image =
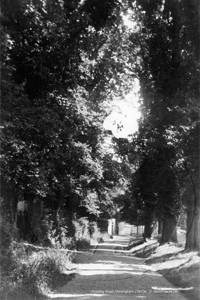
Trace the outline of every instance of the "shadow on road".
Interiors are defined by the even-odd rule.
[[[73,280],[68,283],[57,291],[48,295],[49,299],[61,300],[66,299],[70,300],[75,299],[99,299],[97,298],[112,300],[117,299],[143,299],[148,298],[148,300],[160,300],[161,296],[155,288],[158,286],[168,292],[167,296],[162,294],[162,299],[169,300],[173,299],[176,300],[178,295],[174,293],[175,297],[171,297],[173,290],[172,290],[172,285],[150,267],[144,264],[141,258],[122,256],[116,256],[108,254],[96,254],[94,255],[90,253],[77,253],[75,269],[71,271],[74,277]],[[169,296],[169,289],[171,293]]]

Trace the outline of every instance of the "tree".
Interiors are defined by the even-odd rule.
[[[181,161],[184,162],[185,170],[189,178],[196,168],[192,156],[197,157],[194,153],[190,156],[187,150],[187,144],[186,140],[193,143],[192,149],[197,153],[199,149],[194,147],[196,140],[193,138],[194,132],[198,132],[198,113],[194,111],[194,107],[198,106],[197,101],[199,94],[198,82],[199,72],[199,29],[199,19],[198,6],[196,0],[189,3],[186,1],[177,2],[168,0],[162,3],[158,1],[137,1],[135,5],[135,17],[141,24],[137,34],[133,34],[131,38],[134,50],[136,44],[139,48],[138,53],[142,59],[137,71],[139,76],[141,87],[141,95],[143,107],[143,120],[140,127],[140,139],[138,142],[143,155],[152,157],[153,153],[158,150],[158,145],[163,147],[162,152],[166,150],[169,153],[173,153],[173,157],[169,166],[173,163],[173,171],[169,177],[173,178],[173,174],[176,174],[176,181],[179,187],[179,195],[183,188],[181,180],[182,176],[182,171],[180,167]],[[199,249],[199,235],[197,227],[193,225],[199,218],[197,213],[195,222],[192,221],[193,233],[190,231],[194,239],[190,249],[195,243],[195,248]],[[177,189],[171,189],[175,191],[173,197],[174,201],[170,204],[173,211],[177,213],[176,206]],[[194,202],[198,211],[199,197],[193,197],[197,200],[189,204],[189,211],[194,211]],[[165,237],[168,229],[164,222],[162,241],[166,241]],[[177,138],[184,140],[184,144],[177,142]],[[188,160],[191,162],[188,171],[186,166]],[[168,217],[165,212],[164,217],[167,222]],[[194,186],[192,179],[190,184]],[[191,223],[189,216],[188,222]],[[190,235],[188,231],[188,240]]]
[[[116,1],[83,1],[66,1],[62,2],[54,1],[15,1],[13,4],[15,8],[6,1],[2,1],[2,24],[3,40],[2,73],[3,77],[2,98],[2,146],[3,160],[1,174],[2,180],[10,191],[12,195],[8,202],[13,222],[17,222],[17,207],[23,203],[24,221],[24,235],[28,234],[26,229],[30,227],[39,234],[39,226],[32,217],[37,215],[46,217],[58,227],[62,218],[66,219],[66,224],[70,227],[71,217],[75,212],[80,216],[87,214],[98,214],[98,206],[89,204],[95,204],[97,187],[106,184],[103,179],[104,155],[100,144],[102,139],[102,119],[106,112],[96,103],[103,101],[107,96],[112,94],[113,79],[124,87],[128,88],[129,82],[121,78],[125,61],[125,56],[115,64],[116,57],[120,50],[124,53],[122,48],[118,50],[119,43],[114,45],[120,35],[115,26],[119,21],[115,18],[120,16],[119,8]],[[27,225],[27,215],[30,221]]]

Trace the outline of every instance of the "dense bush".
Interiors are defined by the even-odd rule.
[[[76,246],[77,244],[77,250],[84,250],[89,248],[91,240],[93,243],[93,241],[97,242],[102,236],[102,235],[98,227],[96,222],[89,222],[87,218],[82,218],[74,220],[75,232]]]
[[[97,242],[102,236],[96,222],[91,222],[86,218],[74,219],[73,223],[74,227],[74,237],[69,237],[63,233],[62,244],[57,243],[50,247],[35,246],[31,244],[25,243],[19,239],[18,232],[10,223],[2,218],[0,223],[1,239],[1,259],[0,263],[2,279],[1,280],[1,299],[19,299],[22,292],[26,299],[38,299],[60,284],[62,276],[64,270],[70,268],[73,251],[68,251],[68,249],[75,250],[86,250],[89,248],[91,240]]]
[[[1,222],[1,258],[0,262],[1,274],[1,299],[5,298],[8,299],[13,299],[13,295],[22,293],[26,295],[26,299],[33,298],[39,299],[41,297],[49,291],[57,286],[64,270],[70,267],[70,257],[69,252],[60,249],[46,248],[26,244],[14,238],[12,227],[6,222]]]
[[[20,272],[22,275],[22,282],[25,287],[30,294],[34,294],[35,293],[39,294],[43,294],[51,289],[56,287],[58,278],[62,273],[64,268],[68,268],[69,264],[68,256],[66,252],[64,253],[56,249],[49,249],[46,251],[43,250],[38,252],[33,252],[31,256],[22,264]]]

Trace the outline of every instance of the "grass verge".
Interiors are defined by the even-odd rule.
[[[155,241],[149,240],[148,242],[133,249],[136,256],[146,258],[145,263],[152,266],[152,268],[161,274],[184,294],[185,297],[192,300],[200,300],[200,257],[198,252],[189,252],[184,250],[183,244],[175,244],[171,243],[160,246],[159,245],[155,239]]]
[[[58,249],[36,247],[29,245],[29,252],[26,245],[22,243],[11,242],[9,249],[1,254],[1,282],[0,299],[11,300],[23,300],[46,299],[45,295],[54,289],[65,284],[71,280],[71,276],[64,275],[63,271],[70,269],[71,260],[69,252]]]

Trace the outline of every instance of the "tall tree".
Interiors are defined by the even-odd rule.
[[[101,146],[103,117],[106,113],[96,104],[115,94],[119,94],[117,88],[113,94],[112,89],[115,82],[127,89],[130,84],[127,80],[129,76],[125,74],[126,80],[120,74],[124,74],[125,56],[121,41],[125,44],[125,39],[118,40],[122,26],[118,30],[116,26],[120,21],[120,11],[116,1],[62,1],[16,1],[11,4],[9,1],[2,1],[2,30],[3,34],[2,77],[2,146],[3,160],[1,172],[4,184],[11,191],[12,197],[8,200],[13,222],[17,221],[17,206],[23,202],[29,218],[37,214],[34,210],[36,205],[40,204],[39,211],[53,210],[51,214],[57,223],[61,215],[67,219],[75,212],[80,215],[89,212],[94,214],[98,212],[98,206],[91,205],[95,194],[93,185],[103,185],[104,154]],[[115,62],[119,52],[123,53],[122,58]]]
[[[191,180],[191,184],[194,191],[198,189],[198,185],[196,180],[196,187],[193,178],[197,169],[192,156],[197,157],[194,153],[190,156],[187,150],[187,143],[193,143],[192,149],[197,153],[199,150],[195,146],[199,126],[198,121],[198,108],[199,88],[198,84],[199,72],[199,14],[197,1],[182,1],[178,2],[171,0],[161,1],[138,1],[135,2],[135,16],[139,23],[139,27],[138,34],[133,34],[131,38],[134,50],[136,44],[139,49],[138,53],[141,58],[141,64],[137,67],[141,85],[141,95],[143,106],[143,120],[140,127],[140,137],[142,141],[142,153],[149,157],[153,157],[160,147],[162,147],[162,153],[166,152],[170,154],[168,161],[168,171],[171,165],[173,171],[169,177],[173,178],[173,174],[176,174],[176,180],[170,180],[169,183],[177,182],[177,188],[171,190],[170,192],[174,191],[174,195],[171,194],[171,199],[170,203],[171,211],[163,214],[163,228],[162,241],[165,243],[174,231],[172,227],[169,234],[168,229],[172,219],[175,226],[176,224],[176,199],[178,185],[182,189],[180,162],[184,162],[185,170]],[[188,211],[193,217],[193,221],[188,215],[188,222],[190,230],[188,232],[186,245],[191,249],[195,248],[199,249],[199,224],[197,225],[199,218],[199,197],[196,197],[196,191],[194,197],[195,201],[188,201]],[[177,143],[177,139],[184,140],[185,144],[181,143]],[[160,157],[158,155],[156,164],[159,164]],[[160,184],[164,186],[165,183],[160,179]],[[196,214],[190,213],[195,210]],[[190,161],[189,165],[186,161]],[[192,237],[190,240],[190,233]]]

